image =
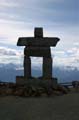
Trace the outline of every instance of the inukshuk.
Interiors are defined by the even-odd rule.
[[[25,80],[29,79],[28,80],[32,78],[31,73],[31,57],[30,59],[31,55],[33,57],[43,57],[43,64],[42,66],[43,70],[43,74],[41,78],[51,80],[49,79],[53,79],[52,72],[52,60],[50,47],[53,46],[54,48],[59,40],[59,38],[55,37],[43,37],[43,28],[35,28],[34,31],[34,37],[20,37],[17,43],[18,46],[25,46],[24,53],[24,80]]]

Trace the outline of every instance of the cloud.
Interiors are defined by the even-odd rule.
[[[3,37],[7,38],[7,40],[5,41],[12,43],[12,44],[16,44],[16,43],[18,39],[18,37],[23,36],[34,36],[34,27],[37,26],[40,26],[38,25],[37,25],[37,21],[36,24],[33,24],[30,22],[26,22],[14,20],[0,19],[0,36]],[[67,28],[68,27],[64,25],[63,24],[64,28],[60,25],[57,25],[56,23],[54,24],[50,26],[51,25],[43,26],[42,26],[42,23],[41,26],[43,27],[44,27],[44,36],[55,36],[60,37],[60,42],[58,43],[65,44],[66,42],[70,45],[72,45],[71,41],[74,41],[75,43],[75,40],[78,40],[78,34],[76,37],[75,34],[71,34],[71,35],[69,34],[70,32],[73,33],[78,27],[76,28],[74,28],[74,26],[70,28],[69,27]],[[69,45],[63,45],[62,44],[62,48],[64,46],[64,47]],[[61,42],[61,41],[66,41],[62,43]],[[51,28],[56,27],[53,29]],[[68,40],[71,39],[70,41]],[[72,31],[73,29],[74,31]]]
[[[73,68],[76,67],[78,70],[79,68],[79,48],[78,47],[75,47],[71,48],[67,50],[56,50],[54,51],[53,49],[52,53],[54,57],[54,66],[62,66],[66,67],[69,66]]]
[[[75,45],[73,46],[79,47],[79,42],[76,42],[72,44]]]
[[[79,55],[79,48],[75,47],[74,47],[70,49],[66,52],[71,53],[71,55],[72,57],[72,53],[74,57]]]
[[[9,5],[13,3],[13,4],[17,5],[16,4],[20,7],[13,8],[12,6],[9,10],[9,8],[6,10],[2,10],[0,13],[0,34],[3,34],[3,36],[7,36],[12,39],[14,39],[18,36],[23,35],[25,35],[25,33],[28,35],[32,34],[31,29],[32,29],[36,26],[42,26],[46,29],[50,29],[49,30],[54,32],[55,33],[56,31],[57,35],[61,30],[61,35],[63,31],[69,30],[69,29],[72,25],[70,26],[71,23],[73,19],[68,21],[70,21],[70,22],[66,24],[66,21],[65,23],[60,21],[63,21],[61,20],[58,19],[63,18],[64,15],[67,15],[64,13],[63,15],[64,10],[62,10],[56,7],[56,10],[54,6],[54,5],[56,6],[57,5],[53,3],[63,3],[62,7],[63,5],[64,7],[64,0],[43,0],[45,1],[39,0],[41,1],[35,0],[28,1],[26,0],[22,0],[24,1],[19,0],[15,1],[17,0],[11,1],[13,0],[1,0],[1,2],[0,3],[5,5],[4,7],[5,9],[7,5],[4,4],[9,4]],[[75,32],[76,28],[72,27],[71,30],[75,29],[74,30]],[[64,19],[62,20],[64,21],[66,20],[68,19],[68,15],[67,18],[67,19],[66,18]],[[60,4],[58,5],[63,9],[61,6]],[[71,16],[70,13],[69,16]],[[71,3],[70,1],[69,4]],[[29,30],[30,27],[30,32]],[[76,23],[75,21],[74,23]]]
[[[78,19],[76,14],[75,13],[79,12],[77,11],[77,7],[75,7],[77,3],[73,4],[75,2],[71,0],[70,1],[58,0],[39,0],[41,1],[35,0],[30,0],[32,1],[24,0],[1,0],[0,3],[0,41],[1,45],[3,43],[7,44],[16,45],[18,38],[19,37],[30,36],[34,36],[34,27],[38,27],[39,26],[44,28],[44,36],[56,36],[60,38],[60,42],[57,44],[56,48],[52,49],[52,55],[54,55],[54,61],[55,65],[62,65],[66,66],[68,65],[73,66],[77,66],[78,65],[79,57],[79,52],[78,45],[79,33],[78,35],[79,27],[79,23],[75,21]],[[2,58],[0,58],[0,62],[3,61],[7,63],[7,62],[11,62],[18,63],[18,62],[22,64],[23,58],[18,58],[16,57],[18,56],[20,57],[20,52],[15,49],[7,48],[6,47],[2,48],[0,46],[0,54]],[[32,58],[33,60],[32,59],[33,64],[38,66],[39,62],[41,65],[41,59],[38,60],[38,58]],[[20,48],[18,47],[17,47],[18,49]]]
[[[0,0],[0,8],[4,8],[7,7],[5,8],[9,7],[7,8],[16,7],[19,5],[17,3],[12,1],[13,0]]]
[[[21,51],[17,51],[17,50],[5,47],[0,47],[0,56],[6,55],[9,56],[21,56],[22,55]]]
[[[4,21],[6,17],[6,23],[7,21],[8,20],[12,20],[10,19],[15,20],[16,20],[20,17],[18,15],[9,13],[7,12],[8,13],[2,12],[0,12],[0,19],[1,17],[0,21],[3,20]]]
[[[0,64],[8,64],[12,63],[10,64],[20,65],[21,64],[22,66],[23,62],[23,55],[22,51],[18,50],[5,47],[0,47]]]
[[[34,25],[34,21],[38,23],[39,21],[39,23],[42,22],[42,24],[45,24],[45,20],[48,23],[52,22],[61,23],[65,22],[65,24],[69,22],[71,24],[73,20],[74,23],[74,10],[75,10],[73,5],[73,1],[69,2],[68,1],[66,2],[63,0],[43,0],[45,1],[39,0],[41,1],[37,0],[30,0],[32,1],[24,0],[23,1],[19,0],[15,1],[17,0],[11,1],[13,0],[8,0],[8,2],[7,1],[7,0],[6,0],[2,2],[1,0],[1,3],[7,3],[7,4],[14,3],[16,5],[17,3],[19,7],[13,8],[13,6],[10,10],[9,7],[6,12],[6,10],[2,12],[5,12],[7,15],[7,13],[12,17],[14,17],[15,13],[17,17],[18,16],[19,16],[18,20],[22,20],[27,22],[27,20],[33,22]],[[73,7],[72,11],[73,9],[73,13],[70,8],[68,11],[67,13],[67,9],[71,7],[68,5],[70,5]],[[75,19],[76,21],[76,17],[75,15]],[[71,16],[71,20],[70,18]],[[68,20],[68,22],[66,21]]]
[[[19,37],[22,36],[30,36],[30,34],[33,34],[32,29],[31,30],[29,29],[30,27],[27,26],[29,26],[29,23],[26,23],[18,21],[8,20],[0,19],[0,36],[3,37],[8,38],[4,41],[14,44],[16,44]],[[27,29],[24,28],[28,28],[27,27],[29,28]]]
[[[15,79],[17,75],[19,76],[23,76],[24,73],[23,68],[21,65],[17,65],[10,63],[8,64],[0,64],[0,79],[1,81],[16,82]],[[71,66],[69,66],[65,67],[61,68],[63,67],[54,67],[53,74],[54,77],[58,78],[58,82],[67,82],[75,80],[79,80],[79,73],[78,69],[70,67]],[[33,76],[37,77],[42,75],[42,70],[38,68],[36,70],[36,67],[33,67],[32,70],[32,76]]]

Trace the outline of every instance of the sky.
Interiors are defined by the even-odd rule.
[[[70,67],[71,69],[75,69],[75,68],[79,69],[79,24],[79,0],[0,0],[0,65],[3,64],[7,64],[11,63],[14,64],[18,64],[19,66],[23,64],[23,48],[25,47],[20,47],[16,46],[17,42],[19,37],[23,37],[34,36],[34,28],[37,27],[43,27],[44,36],[47,37],[58,37],[61,39],[60,40],[56,47],[52,48],[51,49],[52,58],[54,58],[53,61],[54,66],[63,67],[67,68]],[[42,63],[42,58],[34,58],[36,57],[32,58],[32,63],[36,66],[40,67],[41,61]]]

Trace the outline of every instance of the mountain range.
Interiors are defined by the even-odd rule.
[[[16,76],[23,76],[23,70],[22,66],[20,66],[16,64],[16,65],[11,63],[9,64],[0,64],[0,81],[7,82],[15,82],[16,80]],[[58,82],[70,82],[74,80],[79,80],[79,70],[76,68],[71,69],[73,68],[68,66],[66,67],[56,67],[56,65],[53,69],[53,73],[52,73],[54,77],[58,78]],[[32,69],[32,76],[39,77],[37,76],[42,76],[42,70],[41,72],[40,68],[34,67]]]

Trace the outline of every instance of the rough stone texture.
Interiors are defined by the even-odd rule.
[[[51,57],[51,52],[49,47],[25,47],[24,52],[25,55],[30,56],[43,57]]]
[[[37,38],[42,38],[43,36],[43,28],[38,28],[40,29],[36,28],[35,27],[34,33],[34,37]]]
[[[24,56],[24,77],[26,78],[30,78],[31,76],[31,61],[30,57]]]
[[[52,58],[51,57],[49,58],[43,57],[43,78],[47,79],[46,78],[48,79],[49,77],[49,79],[52,78]]]
[[[25,82],[24,84],[25,80],[24,76],[16,76],[16,84],[22,85],[23,84],[24,86]]]
[[[47,47],[54,46],[52,47],[56,46],[56,45],[59,40],[59,38],[55,37],[47,37],[41,38],[27,37],[22,37],[21,39],[21,36],[18,40],[18,41],[17,45],[20,46],[40,46]]]
[[[24,76],[17,76],[16,79],[16,84],[20,85],[24,85],[31,86],[35,88],[40,88],[38,87],[46,88],[50,88],[57,89],[57,78],[53,78],[49,79],[50,78],[46,79],[42,78],[41,79],[37,78],[38,79],[32,78],[31,77],[28,81],[28,79],[23,77]]]
[[[31,82],[31,80],[35,80],[35,78],[32,79],[31,74],[31,63],[30,56],[41,57],[43,57],[43,77],[42,75],[41,80],[53,81],[54,82],[50,83],[54,85],[54,88],[57,84],[57,80],[55,80],[52,76],[52,60],[51,55],[50,46],[54,46],[52,47],[56,46],[56,45],[59,40],[59,38],[55,37],[43,37],[43,28],[35,28],[34,33],[34,37],[22,37],[22,38],[20,37],[17,44],[19,46],[25,46],[24,53],[25,57],[24,55],[24,78],[20,78],[20,83],[22,84],[26,84],[28,79],[30,82],[28,83],[32,84],[31,83],[33,84],[34,82]],[[48,83],[47,81],[47,86],[50,82]],[[23,79],[23,83],[22,81]]]

